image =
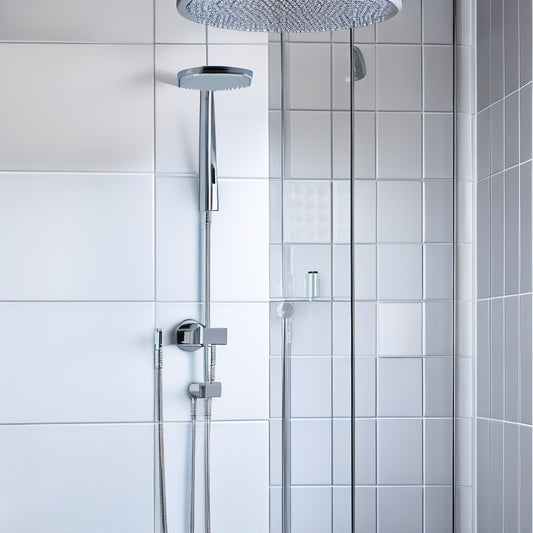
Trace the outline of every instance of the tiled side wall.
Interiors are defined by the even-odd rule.
[[[531,173],[532,141],[532,83],[531,1],[527,0],[478,0],[476,12],[477,22],[477,366],[477,529],[480,533],[506,531],[531,531],[532,380],[531,349],[532,304],[531,219],[532,200]]]
[[[356,41],[366,59],[367,77],[355,85],[356,237],[356,377],[357,413],[356,470],[356,532],[448,532],[452,531],[453,362],[453,2],[406,0],[401,15],[383,24],[356,32]],[[319,270],[322,302],[297,302],[294,329],[304,322],[307,330],[293,342],[293,400],[299,407],[293,418],[293,514],[294,532],[349,533],[349,392],[349,159],[349,46],[346,32],[312,36],[290,36],[287,46],[288,89],[287,173],[282,199],[278,157],[280,110],[279,85],[271,85],[271,222],[278,217],[283,203],[283,226],[271,225],[271,296],[301,299],[306,270]],[[280,376],[279,321],[272,312],[271,376]],[[280,410],[278,380],[272,378],[271,407],[272,427],[279,423]],[[279,41],[270,41],[271,83],[279,71]],[[272,495],[279,495],[279,458],[273,455],[271,477]],[[278,496],[272,498],[272,533],[280,532]]]
[[[229,345],[219,350],[217,378],[223,382],[223,398],[213,403],[213,528],[219,533],[268,532],[268,212],[267,37],[207,30],[178,18],[173,0],[23,2],[4,0],[0,8],[0,300],[0,470],[0,530],[12,532],[67,533],[146,533],[159,530],[155,475],[153,330],[156,326],[165,329],[165,405],[170,533],[188,532],[190,456],[190,404],[186,390],[189,382],[201,379],[201,353],[187,354],[176,349],[171,334],[180,320],[200,317],[200,221],[197,192],[198,94],[177,89],[176,72],[208,62],[248,67],[256,72],[252,88],[217,96],[221,211],[213,216],[213,325],[229,328]]]

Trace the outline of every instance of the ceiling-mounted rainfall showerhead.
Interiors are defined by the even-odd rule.
[[[397,14],[402,9],[402,0],[177,0],[177,7],[180,14],[186,18],[195,22],[221,28],[245,31],[302,33],[340,30],[371,25],[385,20]]]
[[[229,90],[250,87],[252,80],[253,72],[244,68],[221,66],[202,66],[183,70],[178,73],[178,86],[181,88],[204,91],[212,91]]]

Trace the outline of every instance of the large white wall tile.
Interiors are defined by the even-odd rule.
[[[148,175],[128,175],[6,174],[0,176],[0,225],[10,230],[0,234],[0,248],[3,252],[0,262],[0,299],[7,300],[153,300],[153,178]]]
[[[422,533],[423,529],[423,489],[420,487],[380,487],[378,490],[378,519],[380,526],[380,533]]]
[[[7,83],[0,86],[0,166],[5,170],[15,170],[148,172],[153,170],[153,51],[150,45],[121,46],[113,45],[1,44],[0,49],[0,68]]]
[[[4,0],[0,8],[0,41],[45,42],[152,43],[153,30],[153,0],[115,0],[111,2],[107,0],[49,0],[45,3],[38,0]],[[169,5],[173,2],[166,0]]]
[[[294,533],[332,533],[331,528],[332,499],[331,494],[331,489],[328,487],[294,487],[291,491],[291,531]]]
[[[291,436],[291,482],[295,485],[331,485],[331,466],[332,424],[330,420],[305,420],[300,419],[292,421]]]
[[[226,177],[269,178],[268,127],[268,47],[266,43],[264,45],[252,46],[229,45],[225,44],[209,46],[209,64],[234,66],[253,70],[253,81],[249,88],[233,91],[221,91],[216,96],[217,160],[219,176]]]
[[[152,532],[154,505],[153,482],[153,428],[149,425],[114,425],[66,426],[47,425],[43,426],[0,426],[0,462],[3,472],[3,482],[0,488],[2,528],[7,531],[34,531],[42,533],[82,533],[127,531],[133,533]]]
[[[422,304],[416,303],[381,303],[379,307],[379,354],[386,356],[419,356],[422,352]]]
[[[0,423],[17,423],[149,421],[153,419],[153,304],[144,303],[1,303],[0,308],[0,353],[14,355],[4,358],[3,371],[0,377]]]

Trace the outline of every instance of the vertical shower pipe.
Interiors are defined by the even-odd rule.
[[[354,48],[355,44],[354,33],[354,28],[350,28],[350,138],[350,253],[350,335],[351,357],[350,383],[351,399],[351,485],[351,532],[355,533],[355,437],[356,433],[355,418],[355,317],[355,282],[354,278],[355,262],[355,214],[354,210],[355,190],[355,173],[353,148],[355,128],[354,97],[355,76],[354,69]]]

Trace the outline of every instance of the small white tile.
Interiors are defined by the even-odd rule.
[[[425,517],[425,528],[428,533],[453,533],[453,492],[451,487],[427,487],[425,490],[424,511]]]
[[[380,527],[380,533],[422,533],[423,529],[423,505],[422,501],[423,497],[423,489],[420,487],[378,487],[378,519]]]
[[[422,352],[422,305],[417,303],[383,303],[379,305],[379,354],[382,356],[419,356]]]
[[[193,44],[204,44],[206,41],[206,26],[198,24],[182,17],[177,11],[175,2],[164,0],[155,0],[155,43]]]
[[[271,487],[269,490],[270,496],[269,533],[282,533],[282,492],[281,487]]]
[[[429,46],[425,45],[423,53],[424,57],[423,65],[424,79],[424,111],[453,111],[453,100],[454,96],[453,83],[454,78],[453,74],[454,70],[453,59],[453,46]]]
[[[71,425],[63,426],[48,425],[44,426],[0,426],[0,462],[3,466],[3,483],[0,489],[0,496],[3,503],[2,527],[9,531],[38,531],[44,533],[70,533],[74,530],[86,533],[93,531],[127,531],[133,533],[152,532],[154,512],[153,475],[153,428],[148,425]],[[24,493],[27,498],[19,498]],[[90,502],[90,511],[86,508]]]
[[[219,91],[216,96],[217,156],[218,173],[220,177],[269,178],[268,129],[268,47],[265,41],[265,45],[253,46],[230,45],[226,44],[209,46],[209,65],[230,65],[253,70],[253,79],[250,87],[236,91]]]
[[[424,355],[434,355],[447,356],[453,354],[453,307],[452,303],[444,302],[429,302],[425,304],[425,342]]]
[[[385,419],[378,421],[378,484],[383,485],[422,484],[422,420],[404,420]]]
[[[432,420],[425,420],[425,442],[424,459],[425,465],[424,469],[425,483],[431,485],[451,485],[453,482],[453,423],[452,419],[448,419]]]
[[[382,300],[419,300],[422,296],[422,247],[419,245],[381,245],[378,247],[379,265],[379,297]]]
[[[289,105],[291,109],[329,109],[331,105],[331,85],[330,81],[331,61],[330,43],[318,43],[314,44],[308,43],[289,43],[288,48],[289,82]]]
[[[422,13],[421,4],[421,0],[404,0],[400,13],[388,20],[382,23],[377,25],[377,41],[391,43],[417,43],[421,42]]]
[[[354,204],[353,215],[355,218],[355,241],[358,243],[372,243],[376,242],[376,182],[368,180],[356,180],[354,186]],[[346,242],[350,242],[348,237]]]
[[[152,43],[153,13],[153,3],[149,0],[118,0],[110,3],[105,0],[71,2],[63,0],[49,0],[45,4],[37,0],[29,0],[23,3],[13,0],[5,0],[2,5],[2,13],[0,25],[1,41],[44,42],[145,43]]]
[[[453,299],[453,245],[439,245],[424,245],[424,299],[430,299],[449,300]]]
[[[220,211],[213,213],[212,232],[212,297],[214,301],[267,301],[269,296],[268,282],[269,278],[269,207],[268,203],[269,193],[267,180],[252,179],[248,180],[220,180],[219,185]],[[242,253],[244,247],[247,253]]]
[[[351,514],[351,488],[347,487],[333,487],[333,530],[337,533],[352,533]]]
[[[357,302],[355,305],[355,354],[369,356],[376,355],[376,311],[377,305],[373,302]],[[337,306],[341,306],[346,304],[334,304],[334,308],[335,324],[337,324]],[[344,336],[349,348],[349,329]],[[346,310],[343,314],[349,324],[350,316]],[[345,354],[350,354],[348,350]]]
[[[290,178],[311,178],[329,179],[331,175],[331,126],[331,115],[329,111],[293,111],[289,112],[290,128],[289,138],[290,146]]]
[[[18,356],[6,359],[0,381],[1,398],[0,419],[1,423],[102,422],[124,421],[129,422],[144,422],[153,420],[153,361],[150,354],[153,349],[153,304],[145,303],[1,303],[0,308],[0,351]],[[15,402],[9,401],[16,396],[20,399]]]
[[[331,351],[331,307],[329,303],[317,302],[299,302],[295,304],[295,312],[292,324],[292,355],[330,355]]]
[[[453,115],[442,113],[436,114],[424,113],[424,179],[453,179],[453,164],[454,160],[453,143]]]
[[[442,242],[453,243],[454,190],[452,181],[432,181],[424,183],[424,242]]]
[[[330,245],[291,245],[285,247],[285,264],[283,270],[285,274],[284,293],[285,297],[295,297],[302,298],[308,296],[308,282],[307,275],[309,271],[314,271],[318,272],[318,286],[320,298],[327,298],[331,297],[331,249]]]
[[[399,46],[377,45],[377,109],[389,111],[420,111],[422,103],[421,84],[422,56],[421,46]]]
[[[358,300],[376,300],[376,274],[377,270],[376,257],[376,246],[372,245],[355,245],[355,262],[354,266],[355,286],[355,298]]]
[[[282,244],[282,209],[283,205],[282,198],[282,185],[281,180],[275,179],[269,179],[269,206],[270,210],[269,219],[269,223],[270,243]]]
[[[453,362],[451,357],[431,357],[424,360],[424,415],[437,417],[452,416],[453,412]]]
[[[333,298],[350,298],[350,280],[351,276],[350,253],[350,245],[333,245]]]
[[[379,113],[377,119],[378,158],[377,177],[383,179],[420,179],[422,174],[421,153],[421,115],[417,113]]]
[[[295,485],[329,485],[331,481],[331,435],[332,429],[330,420],[300,420],[292,420],[291,429],[291,447],[292,451],[291,482]]]
[[[288,180],[284,186],[284,236],[285,242],[296,243],[331,243],[331,219],[330,215],[331,207],[330,203],[331,187],[329,182],[320,181]]]
[[[110,45],[20,44],[3,44],[1,48],[0,67],[6,79],[12,80],[0,86],[0,113],[3,117],[0,126],[0,158],[3,170],[149,172],[153,170],[154,133],[153,98],[153,53],[151,45],[121,46]]]
[[[282,369],[283,361],[281,357],[271,357],[269,363],[270,372],[269,373],[269,390],[270,416],[271,418],[275,417],[280,418],[282,415]]]
[[[361,417],[371,417],[375,416],[375,385],[376,363],[374,358],[368,357],[357,357],[355,363],[355,408],[356,416]],[[351,369],[350,371],[351,361],[349,357],[335,357],[333,363],[333,413],[335,417],[351,417],[351,394],[350,381]]]
[[[327,357],[293,357],[291,363],[291,416],[296,418],[305,417],[327,417],[331,416],[331,389],[332,385],[331,368],[331,358]]]
[[[490,202],[490,265],[491,287],[491,296],[500,296],[504,295],[504,277],[505,253],[504,242],[505,238],[504,223],[505,219],[504,214],[504,178],[503,174],[499,174],[490,178],[491,185]]]
[[[378,380],[377,384],[378,396],[378,416],[383,417],[406,416],[422,416],[422,362],[421,358],[413,359],[381,358],[378,362]]]
[[[438,0],[426,0],[424,3],[423,18],[423,39],[425,43],[444,44],[453,44],[454,26],[454,9],[453,2]],[[461,17],[467,17],[465,10],[461,10]],[[465,20],[461,20],[461,27],[464,28]],[[464,36],[461,42],[465,43]]]
[[[422,201],[421,184],[416,182],[393,182],[378,182],[378,238],[380,242],[420,242],[421,237]]]
[[[331,489],[328,487],[296,487],[291,489],[291,533],[332,533],[331,528],[331,515],[332,511],[331,496]]]
[[[0,298],[8,300],[153,300],[153,178],[148,175],[35,174],[5,174],[0,177],[0,223],[11,230],[0,235],[0,246],[8,260],[3,261],[0,285]]]

